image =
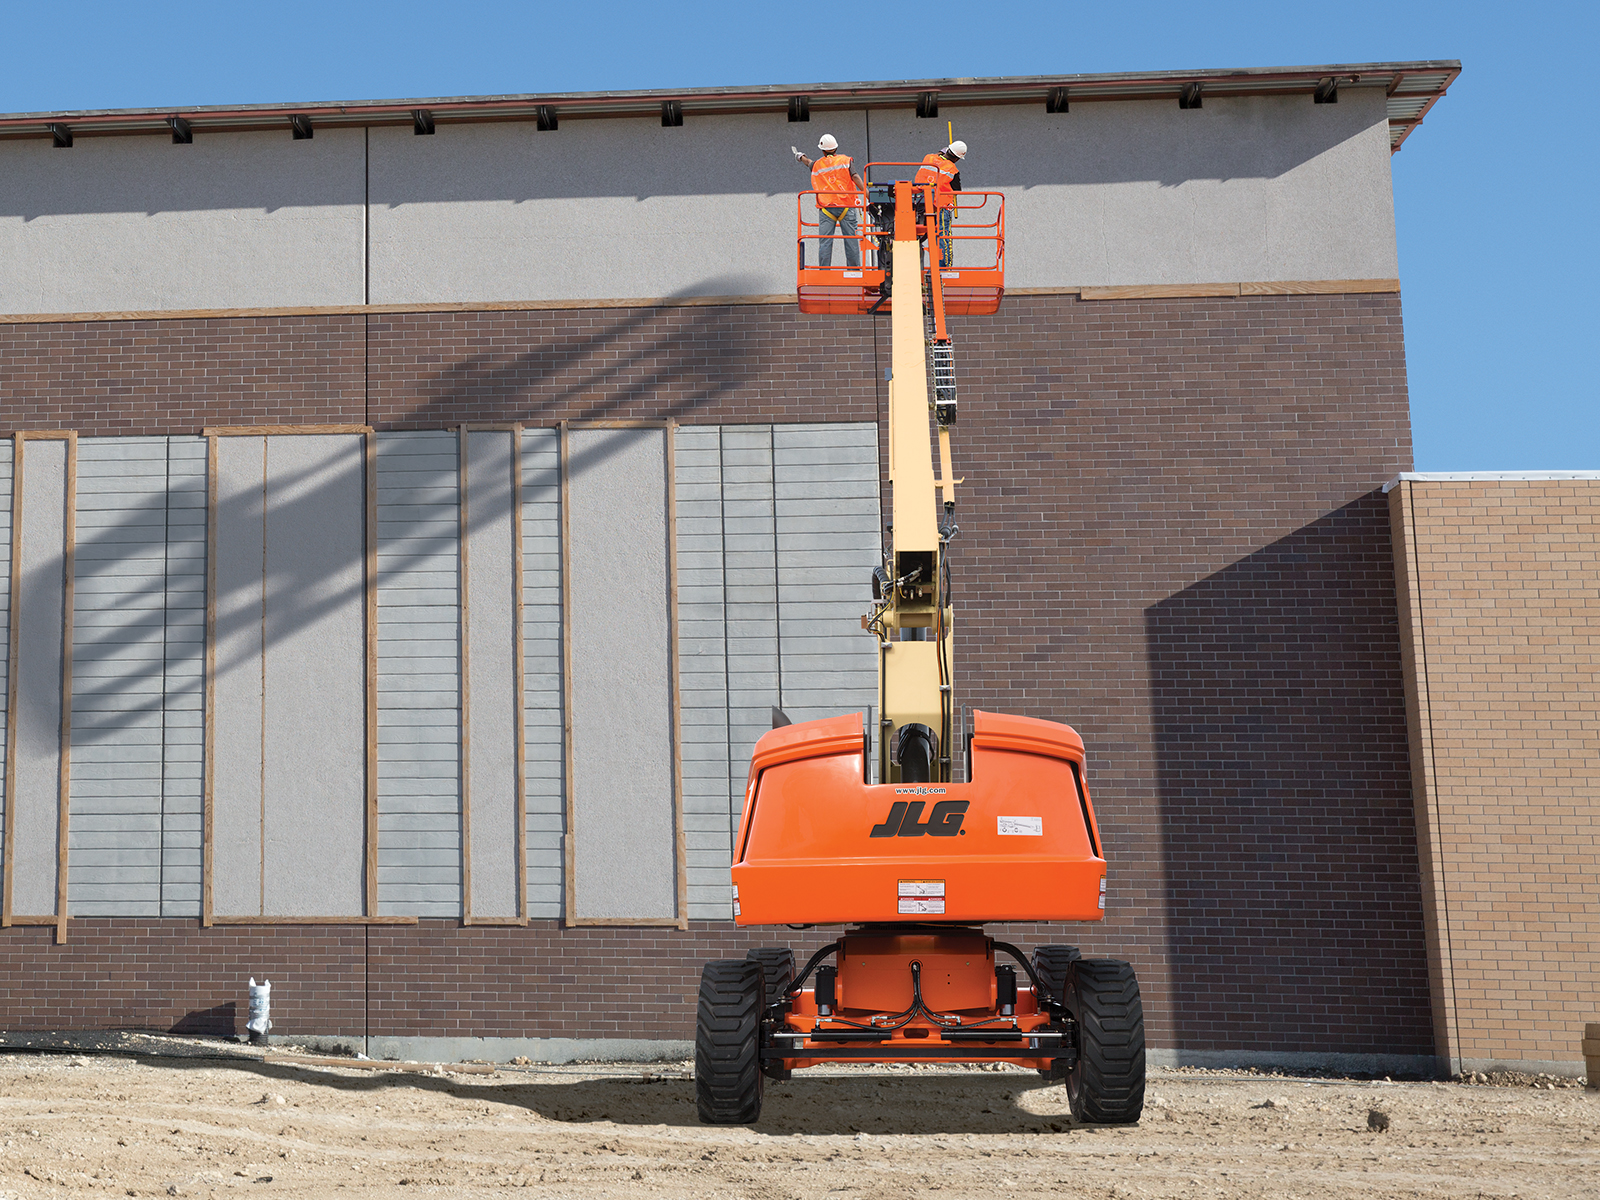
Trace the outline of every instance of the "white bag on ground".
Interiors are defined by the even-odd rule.
[[[248,1017],[246,1028],[251,1035],[253,1041],[265,1039],[271,1027],[270,1012],[270,980],[266,980],[259,986],[252,976],[249,981],[249,998]]]

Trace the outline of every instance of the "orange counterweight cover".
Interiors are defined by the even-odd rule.
[[[732,873],[737,925],[1098,920],[1104,916],[1105,858],[1083,776],[1084,743],[1071,727],[1034,718],[975,712],[970,783],[863,784],[866,747],[861,714],[793,724],[766,733],[754,749]]]

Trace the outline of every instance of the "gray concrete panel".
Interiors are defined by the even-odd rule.
[[[174,145],[164,136],[81,138],[69,152],[57,151],[47,139],[0,143],[0,313],[25,313],[358,304],[364,299],[364,133],[358,129],[320,129],[312,140],[294,141],[286,126],[281,133],[207,133],[188,145]]]
[[[0,625],[9,630],[11,598],[11,529],[13,492],[12,483],[14,441],[10,439],[0,440]],[[5,705],[0,704],[0,852],[4,847],[4,820],[5,806],[9,801],[4,785],[5,729],[9,716]],[[9,693],[10,650],[8,636],[0,639],[0,687],[5,687]],[[3,854],[0,854],[0,883],[4,877]]]
[[[564,841],[566,809],[562,627],[561,622],[561,522],[559,434],[547,428],[522,431],[523,509],[522,524],[524,691],[525,782],[528,912],[531,918],[559,918],[564,914],[565,885]]]
[[[877,701],[877,649],[875,639],[859,629],[859,617],[871,608],[870,577],[881,558],[877,426],[853,422],[847,425],[796,424],[774,426],[774,503],[776,514],[778,603],[785,711],[795,722],[865,710]]]
[[[812,154],[820,132],[831,129],[857,161],[865,162],[866,116],[856,111],[791,125],[782,114],[688,117],[681,128],[662,128],[656,119],[574,120],[542,135],[530,124],[441,125],[432,137],[415,137],[407,127],[371,130],[372,303],[769,294],[794,291],[795,194],[809,188],[809,174],[789,153],[793,143]]]
[[[71,777],[69,856],[70,911],[76,916],[161,916],[162,768],[165,614],[167,438],[81,438],[78,445],[72,747],[75,768]]]
[[[63,441],[25,441],[20,463],[23,470],[20,553],[20,627],[15,792],[7,801],[14,805],[12,911],[19,916],[55,915],[57,898],[62,696],[61,681],[64,625],[67,443]]]
[[[380,914],[459,918],[462,912],[460,810],[460,736],[458,558],[458,436],[446,430],[377,434],[378,504],[378,739],[379,795],[378,892]]]
[[[1309,97],[1206,98],[1200,110],[1179,110],[1172,101],[1080,103],[1065,114],[1046,114],[1042,105],[950,108],[935,122],[902,110],[875,111],[870,120],[873,155],[880,160],[917,161],[946,144],[947,116],[970,150],[961,172],[964,190],[1006,193],[1008,287],[1203,283],[1237,281],[1393,278],[1398,276],[1384,89],[1346,87],[1335,105],[1314,105]]]
[[[213,910],[219,915],[262,915],[263,743],[263,621],[264,493],[266,438],[228,437],[217,440],[216,520],[215,673],[213,684]]]
[[[471,700],[467,752],[470,757],[472,914],[476,917],[513,917],[518,915],[517,800],[513,583],[512,432],[482,431],[468,434],[468,630]]]
[[[302,435],[269,437],[267,453],[264,574],[265,716],[262,738],[265,805],[262,848],[263,902],[265,914],[277,916],[346,916],[362,914],[365,853],[365,647],[363,438],[359,435]]]
[[[207,454],[205,438],[173,437],[167,440],[164,669],[163,705],[161,914],[165,916],[199,916],[201,907],[203,792],[204,707]]]
[[[677,916],[674,795],[667,561],[665,435],[661,430],[576,430],[570,434],[569,463],[572,677],[572,731],[576,917],[597,919],[670,918]]]
[[[721,449],[723,430],[720,426],[681,426],[675,430],[676,509],[680,638],[679,650],[686,858],[684,863],[689,918],[693,920],[728,920],[731,916],[731,813],[728,760],[727,633],[723,563]]]

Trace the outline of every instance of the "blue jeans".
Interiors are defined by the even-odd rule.
[[[818,230],[821,237],[819,251],[819,266],[826,269],[832,265],[834,241],[833,235],[836,229],[845,235],[844,246],[846,264],[850,268],[859,268],[858,210],[852,206],[843,209],[818,207]]]
[[[953,215],[953,210],[949,208],[938,209],[937,220],[939,228],[939,235],[938,240],[941,259],[941,267],[946,269],[952,266],[952,244],[951,231]]]

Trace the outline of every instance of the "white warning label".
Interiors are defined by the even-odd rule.
[[[997,821],[997,833],[1002,836],[1042,836],[1042,817],[1034,816],[998,816]]]
[[[903,897],[921,897],[938,896],[942,897],[945,893],[945,880],[898,880],[898,894]]]
[[[945,900],[943,896],[933,897],[917,897],[899,896],[898,901],[898,913],[903,914],[937,914],[942,915],[945,911]]]

